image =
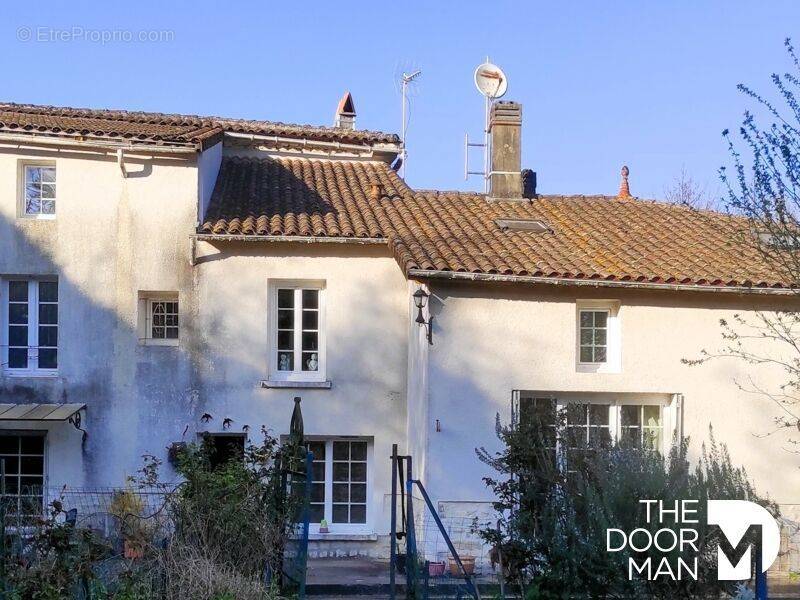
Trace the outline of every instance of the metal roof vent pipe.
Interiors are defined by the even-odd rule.
[[[341,98],[337,107],[334,123],[335,128],[349,130],[355,130],[355,125],[356,113],[352,96],[348,90]]]
[[[489,125],[491,151],[489,180],[490,178],[489,194],[490,198],[507,199],[523,199],[523,179],[521,171],[521,143],[522,105],[515,102],[496,101],[491,108]]]

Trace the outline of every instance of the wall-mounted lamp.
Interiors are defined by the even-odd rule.
[[[430,295],[421,288],[419,288],[414,292],[413,296],[415,304],[418,309],[418,314],[415,321],[417,324],[426,328],[427,339],[430,345],[433,345],[432,338],[432,328],[433,316],[431,315],[426,322],[426,320],[423,314],[423,310],[427,303]]]
[[[435,423],[435,431],[437,432],[442,432],[440,420],[436,418]]]

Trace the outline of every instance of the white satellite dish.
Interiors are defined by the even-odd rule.
[[[504,72],[497,66],[487,61],[477,67],[474,76],[476,86],[480,93],[492,100],[502,97],[506,93],[508,85],[507,79]]]

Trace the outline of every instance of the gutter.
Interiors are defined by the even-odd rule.
[[[741,286],[707,286],[684,284],[662,284],[642,282],[598,280],[594,279],[560,278],[474,273],[417,269],[409,269],[408,274],[409,278],[436,279],[456,281],[524,283],[552,285],[557,286],[574,286],[603,288],[607,287],[637,289],[725,293],[769,295],[798,295],[798,290],[782,288],[765,288]]]
[[[83,148],[94,147],[109,150],[116,152],[120,150],[128,152],[133,152],[175,154],[197,154],[199,148],[195,145],[189,146],[166,146],[143,143],[137,144],[128,142],[124,143],[118,143],[98,140],[94,138],[56,137],[32,134],[6,134],[4,130],[0,130],[0,145],[4,142],[17,142],[16,147],[21,148],[20,144],[34,147],[43,145],[74,146]]]
[[[225,131],[224,135],[229,137],[254,141],[258,141],[271,142],[275,144],[285,144],[289,145],[300,146],[305,149],[312,149],[316,147],[337,150],[364,153],[370,156],[374,154],[376,145],[372,144],[351,144],[339,142],[330,142],[305,138],[285,137],[274,135],[273,136]],[[398,154],[400,150],[397,145],[383,143],[381,150],[385,152]]]
[[[387,238],[332,237],[302,236],[268,235],[241,235],[219,234],[197,234],[192,236],[194,240],[207,242],[218,241],[259,242],[289,242],[312,243],[358,244],[388,244]]]

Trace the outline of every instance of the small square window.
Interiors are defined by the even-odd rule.
[[[577,304],[576,327],[576,369],[581,372],[593,372],[616,373],[621,371],[621,340],[619,310],[619,302],[610,300],[579,300]]]
[[[180,316],[178,295],[174,293],[148,293],[140,292],[139,303],[140,303],[139,330],[140,342],[146,345],[178,345],[180,337]]]

